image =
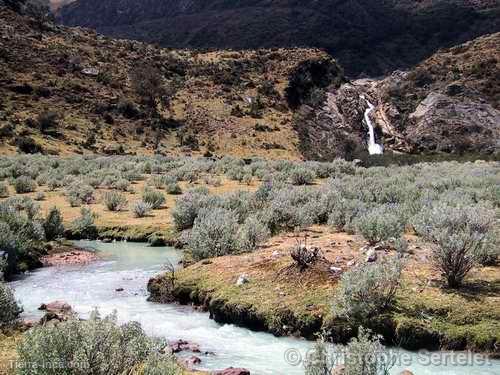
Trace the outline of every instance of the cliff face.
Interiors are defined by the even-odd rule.
[[[455,45],[487,33],[500,31],[499,1],[439,0],[435,1],[395,0],[299,0],[245,0],[228,2],[223,0],[116,0],[112,1],[92,0],[80,0],[60,10],[59,21],[66,25],[91,27],[107,35],[137,39],[169,47],[224,48],[246,49],[299,46],[323,48],[336,57],[349,75],[366,74],[372,76],[413,65],[440,48]]]
[[[387,150],[416,153],[442,152],[447,153],[497,153],[500,149],[500,76],[500,33],[495,33],[449,49],[440,51],[409,71],[397,71],[381,80],[360,79],[344,84],[338,89],[329,91],[325,102],[318,108],[304,107],[299,117],[295,122],[295,127],[301,137],[302,150],[312,158],[328,158],[333,150],[342,151],[346,157],[359,151],[359,144],[364,141],[366,128],[362,126],[364,110],[368,107],[364,96],[377,107],[371,116],[376,129],[378,142],[383,143]]]

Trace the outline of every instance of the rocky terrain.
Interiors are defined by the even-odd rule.
[[[289,76],[304,61],[318,61],[338,72],[338,79],[342,80],[342,73],[334,60],[321,51],[312,49],[262,50],[239,52],[223,51],[202,53],[185,50],[172,51],[137,42],[111,39],[96,35],[93,31],[67,28],[19,15],[4,7],[0,7],[0,69],[2,73],[0,80],[0,122],[2,145],[2,153],[25,152],[66,153],[139,153],[168,152],[172,154],[230,154],[248,157],[263,155],[276,158],[300,158],[296,145],[298,140],[291,126],[292,111],[288,105],[285,91],[289,85]],[[161,72],[163,85],[175,87],[176,92],[169,100],[161,103],[159,125],[155,126],[148,110],[132,86],[131,75],[142,67],[153,67]],[[322,76],[321,85],[327,85],[332,82]]]
[[[499,122],[499,56],[500,34],[491,34],[452,48],[441,50],[409,71],[396,71],[384,78],[348,80],[337,62],[323,51],[316,49],[280,49],[233,51],[216,51],[172,50],[133,41],[110,39],[87,29],[58,26],[44,20],[21,15],[0,6],[0,68],[3,74],[0,79],[0,149],[2,153],[25,153],[74,154],[96,153],[115,154],[226,155],[283,159],[301,159],[364,158],[367,154],[367,127],[363,117],[368,106],[367,99],[376,107],[371,116],[377,140],[388,152],[423,154],[439,153],[496,155],[498,148]],[[161,98],[159,105],[154,112],[134,86],[134,78],[140,71],[158,71],[160,86],[171,93]]]
[[[301,138],[302,151],[310,158],[328,159],[343,150],[345,156],[355,153],[362,141],[358,138],[363,135],[363,117],[367,104],[365,98],[375,105],[376,109],[371,116],[377,132],[377,140],[387,148],[397,152],[424,153],[434,152],[457,153],[477,152],[492,153],[498,152],[500,133],[500,83],[499,79],[500,57],[500,34],[496,33],[446,50],[440,51],[408,72],[396,71],[387,77],[379,80],[361,79],[348,82],[337,89],[328,91],[326,103],[322,103],[317,106],[303,106],[295,121],[295,126]]]
[[[112,1],[90,0],[79,0],[60,10],[59,21],[66,25],[90,27],[110,36],[131,38],[176,48],[229,48],[246,49],[301,46],[323,48],[338,59],[348,74],[373,76],[414,65],[440,48],[452,46],[485,34],[500,31],[499,2],[486,0],[471,1],[461,0],[356,0],[352,1],[332,0],[317,1],[313,0],[298,1],[290,0],[248,0],[233,2],[218,0],[170,1],[160,0],[118,0]]]

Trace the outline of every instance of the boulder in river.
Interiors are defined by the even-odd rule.
[[[197,365],[201,363],[202,362],[200,358],[196,356],[191,356],[191,357],[181,360],[188,369],[193,369],[195,365]]]
[[[40,321],[41,324],[44,324],[50,321],[65,321],[76,316],[76,314],[68,303],[61,301],[54,301],[47,304],[42,304],[39,308],[39,310],[46,311],[46,313]]]
[[[236,368],[230,367],[224,370],[218,371],[217,371],[212,374],[216,375],[250,375],[250,371],[247,370],[243,368]]]
[[[408,370],[405,370],[403,371],[398,375],[414,375],[414,373]]]
[[[188,342],[189,341],[181,340],[177,340],[177,341],[170,343],[169,346],[171,349],[172,353],[177,353],[185,351],[189,351],[195,353],[199,353],[201,352],[199,347],[197,344]]]

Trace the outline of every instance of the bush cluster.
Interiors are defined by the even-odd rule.
[[[26,333],[18,347],[18,362],[17,375],[59,375],[62,368],[67,369],[65,373],[72,375],[119,375],[136,371],[139,367],[144,367],[143,373],[148,374],[180,375],[182,371],[177,366],[173,357],[169,355],[160,354],[167,343],[148,337],[144,332],[139,323],[133,322],[122,325],[118,325],[116,314],[101,318],[95,310],[88,320],[70,320],[54,325],[42,325],[34,328]],[[52,368],[45,366],[35,367],[31,364],[56,363],[61,364]]]

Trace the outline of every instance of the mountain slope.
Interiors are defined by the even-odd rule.
[[[500,31],[499,1],[431,0],[346,0],[243,0],[231,2],[223,0],[118,0],[112,1],[90,0],[80,0],[61,9],[59,19],[66,25],[91,27],[107,35],[136,39],[176,48],[194,47],[199,48],[257,48],[303,46],[324,48],[339,60],[346,72],[355,75],[363,74],[376,75],[419,62],[439,48],[458,44],[484,34]]]
[[[291,126],[292,111],[288,106],[285,90],[289,85],[289,77],[296,68],[305,62],[317,61],[328,67],[342,79],[342,73],[333,59],[321,51],[312,49],[266,50],[239,52],[222,51],[202,53],[185,50],[171,51],[138,42],[115,40],[100,36],[89,30],[66,28],[19,15],[0,5],[0,153],[43,151],[47,153],[146,153],[195,154],[210,153],[244,156],[264,156],[272,158],[299,158],[296,135]],[[165,84],[176,83],[180,86],[169,107],[162,103],[160,124],[156,127],[154,119],[133,89],[131,79],[133,72],[144,66],[158,69],[164,77]],[[322,75],[322,83],[332,83]]]

